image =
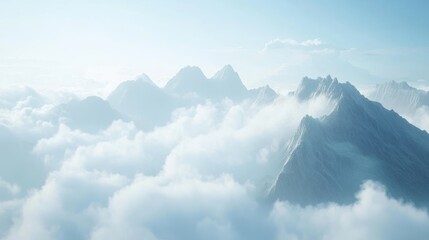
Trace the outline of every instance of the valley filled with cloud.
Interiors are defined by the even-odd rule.
[[[238,239],[363,239],[416,239],[429,233],[429,216],[427,210],[407,201],[390,197],[381,183],[371,182],[362,183],[361,189],[355,193],[355,200],[349,204],[327,203],[310,206],[303,206],[280,200],[273,201],[267,196],[284,164],[288,146],[305,116],[323,119],[334,111],[340,101],[332,95],[322,94],[303,99],[296,94],[281,95],[261,101],[265,92],[263,87],[258,95],[250,95],[238,101],[228,99],[197,98],[172,110],[165,125],[139,126],[132,118],[122,113],[120,108],[114,110],[104,99],[79,98],[70,93],[59,96],[45,95],[30,88],[8,89],[2,94],[1,125],[2,159],[0,188],[1,192],[0,232],[3,239]],[[93,117],[99,123],[92,126]],[[126,82],[132,84],[140,80]]]

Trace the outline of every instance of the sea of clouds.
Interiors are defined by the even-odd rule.
[[[30,88],[1,90],[0,100],[0,238],[5,239],[421,239],[429,235],[429,216],[427,210],[416,208],[411,204],[387,196],[382,185],[367,181],[356,195],[355,203],[348,205],[329,204],[303,207],[280,201],[271,203],[264,196],[283,166],[285,146],[296,130],[303,116],[323,117],[333,109],[334,103],[323,97],[299,103],[293,96],[281,96],[272,103],[262,104],[246,101],[238,104],[227,100],[216,102],[207,101],[198,105],[177,109],[167,124],[144,132],[131,121],[117,120],[104,130],[90,133],[68,126],[65,118],[55,113],[55,106],[77,98],[71,93],[40,93]]]

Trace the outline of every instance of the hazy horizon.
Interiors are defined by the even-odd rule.
[[[402,2],[381,1],[335,2],[318,0],[310,2],[292,1],[185,1],[177,2],[129,1],[125,3],[117,1],[34,1],[25,0],[21,1],[1,1],[0,6],[0,80],[2,85],[35,85],[54,88],[62,87],[97,88],[116,85],[122,81],[132,79],[142,73],[149,75],[159,86],[163,86],[182,67],[189,65],[200,66],[209,77],[226,64],[231,64],[241,76],[245,85],[251,88],[267,84],[279,89],[296,86],[303,76],[317,77],[329,74],[358,85],[390,80],[427,83],[429,76],[428,63],[429,39],[426,9],[429,5],[424,1]]]

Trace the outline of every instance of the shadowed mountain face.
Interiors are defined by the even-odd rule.
[[[120,119],[121,115],[116,111],[112,109],[109,103],[98,97],[94,96],[90,96],[82,100],[73,100],[68,103],[57,106],[54,111],[67,125],[74,129],[79,129],[88,132],[92,133],[97,132],[106,128],[115,120]]]
[[[376,86],[376,89],[369,93],[368,96],[371,100],[377,101],[383,104],[386,108],[394,110],[402,114],[413,113],[417,108],[425,106],[425,107],[429,107],[429,92],[417,89],[410,86],[405,82],[399,82],[392,81],[382,84]]]
[[[249,98],[254,99],[254,102],[257,104],[264,104],[269,103],[273,101],[279,96],[270,86],[267,85],[265,86],[254,89],[249,90],[248,92]]]
[[[146,75],[143,75],[135,80],[123,82],[108,96],[107,100],[114,109],[127,116],[136,122],[137,125],[145,129],[149,129],[157,125],[163,125],[169,120],[171,112],[178,106],[182,105],[181,101],[167,94],[150,80]]]
[[[314,119],[308,116],[303,119],[297,132],[289,144],[283,168],[270,192],[270,198],[286,200],[303,205],[329,202],[349,203],[354,201],[354,195],[364,181],[369,179],[379,181],[385,185],[388,193],[395,197],[411,201],[418,205],[429,206],[429,135],[410,124],[396,113],[385,109],[378,103],[370,101],[364,97],[349,83],[341,83],[329,77],[316,80],[305,78],[294,94],[303,101],[323,94],[336,103],[336,107],[331,114],[321,119]]]

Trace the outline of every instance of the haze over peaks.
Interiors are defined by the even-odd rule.
[[[379,102],[383,104],[383,106],[389,109],[392,109],[402,114],[409,114],[414,112],[417,108],[425,106],[429,108],[429,92],[417,89],[412,87],[405,82],[400,82],[390,81],[383,84],[377,85],[375,89],[368,94],[368,98]]]
[[[167,93],[181,95],[194,93],[205,94],[207,90],[207,79],[206,77],[199,67],[193,66],[188,66],[183,68],[170,80],[169,80],[164,88]]]
[[[56,114],[62,119],[59,119],[69,126],[74,129],[78,129],[82,130],[86,132],[97,132],[106,128],[111,125],[113,121],[122,118],[122,117],[118,112],[111,108],[108,102],[98,97],[94,96],[90,96],[82,100],[73,100],[67,103],[58,106],[52,111]]]
[[[228,98],[232,100],[239,101],[247,97],[247,89],[242,82],[238,74],[234,70],[231,65],[226,65],[216,73],[211,78],[207,78],[199,68],[194,66],[188,66],[182,69],[168,82],[164,88],[167,93],[177,96],[200,98],[206,98],[216,100],[220,100],[224,98]]]
[[[149,77],[143,74],[135,80],[126,81],[120,84],[107,98],[107,100],[113,108],[134,120],[139,125],[144,128],[150,128],[158,124],[163,124],[168,121],[172,110],[180,104],[171,96],[165,93],[164,91],[151,81]]]
[[[256,89],[247,90],[239,76],[230,65],[226,65],[211,78],[209,79],[205,76],[201,69],[195,66],[188,66],[183,68],[168,82],[164,88],[160,88],[150,80],[148,76],[143,74],[135,80],[127,81],[122,83],[108,96],[107,100],[115,110],[131,118],[140,126],[146,129],[162,125],[169,121],[173,111],[181,107],[187,107],[202,103],[207,100],[217,102],[227,98],[235,102],[239,102],[249,99],[260,104],[268,103],[276,98],[277,94],[268,86]]]

